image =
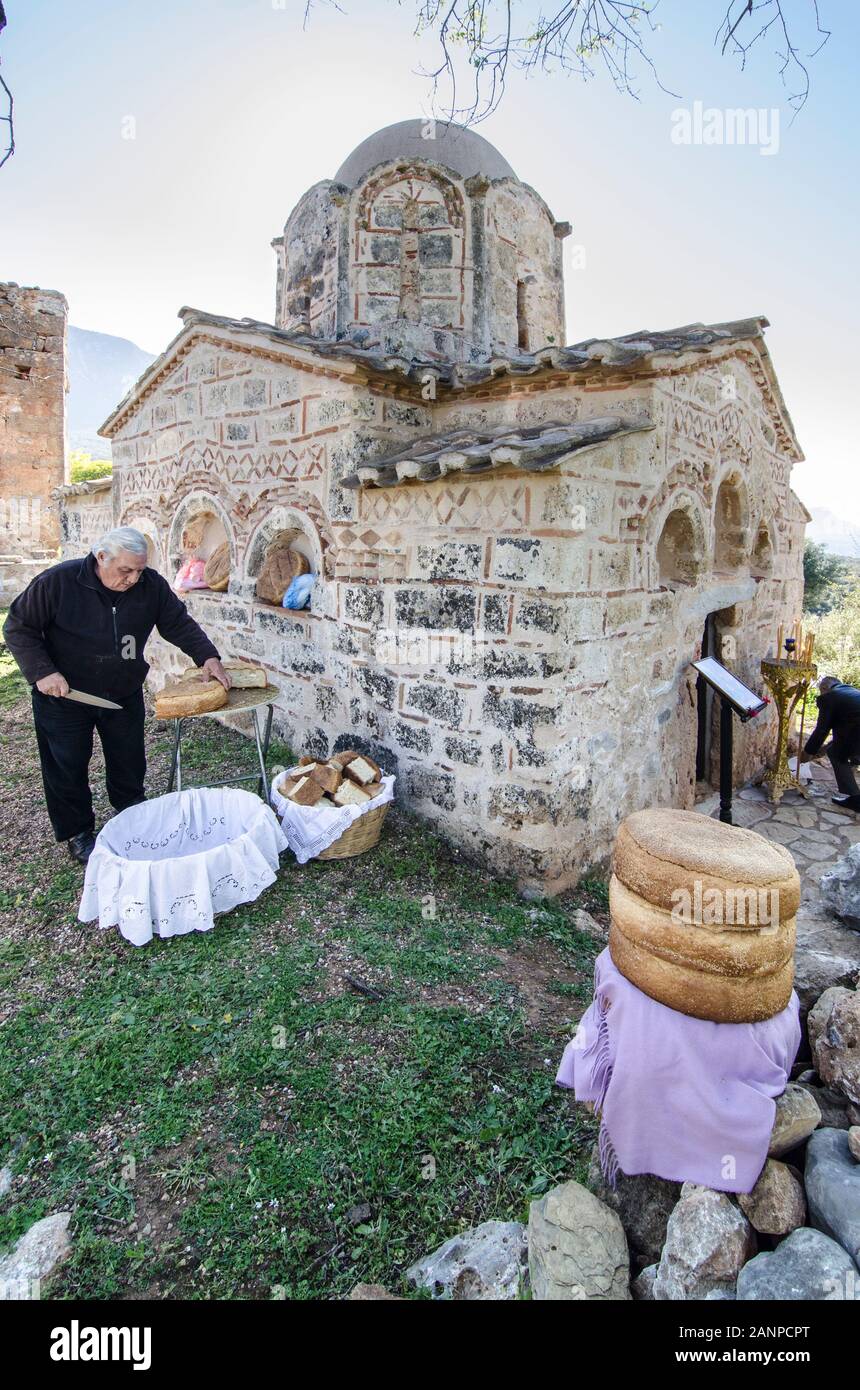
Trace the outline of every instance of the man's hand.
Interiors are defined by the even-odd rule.
[[[54,672],[36,681],[36,687],[42,694],[57,697],[63,697],[68,694],[70,687],[68,683],[60,673]]]
[[[231,688],[231,678],[217,658],[209,658],[204,664],[202,670],[208,678],[218,680],[227,691]]]

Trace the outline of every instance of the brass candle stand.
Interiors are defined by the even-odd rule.
[[[796,661],[789,658],[763,659],[760,668],[763,679],[772,693],[778,716],[778,735],[775,765],[765,773],[763,783],[768,789],[771,803],[778,806],[785,791],[791,789],[808,798],[812,794],[799,778],[799,760],[797,776],[791,772],[788,759],[788,738],[795,710],[800,699],[805,697],[811,683],[817,677],[817,667],[810,661]]]

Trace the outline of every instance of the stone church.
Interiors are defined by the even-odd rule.
[[[347,745],[365,748],[398,777],[398,798],[471,855],[533,887],[556,892],[605,859],[620,817],[652,804],[690,807],[716,771],[715,714],[689,665],[705,649],[760,689],[759,663],[780,623],[800,615],[805,510],[790,488],[791,468],[802,456],[764,340],[763,317],[564,344],[563,247],[570,230],[483,137],[459,128],[406,120],[361,142],[336,173],[305,192],[275,241],[277,284],[274,325],[183,308],[180,331],[101,428],[113,447],[112,516],[148,535],[154,565],[173,579],[194,536],[199,557],[229,542],[230,576],[227,592],[194,591],[187,605],[226,654],[263,660],[279,687],[277,723],[295,751],[324,756]],[[303,554],[317,578],[308,610],[292,611],[257,599],[256,582],[272,545]],[[735,773],[739,780],[764,763],[774,735],[769,714],[737,730]],[[67,532],[85,549],[91,530],[85,497],[65,499]],[[161,647],[154,664],[161,680],[176,656]]]

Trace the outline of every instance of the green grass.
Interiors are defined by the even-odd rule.
[[[277,883],[254,903],[218,919],[215,930],[134,949],[116,935],[74,922],[81,877],[44,833],[32,731],[20,692],[11,706],[18,722],[4,737],[10,774],[26,789],[25,832],[4,831],[4,868],[0,885],[0,1006],[5,1017],[0,1054],[0,1163],[11,1163],[16,1183],[0,1208],[0,1251],[40,1216],[63,1208],[73,1211],[74,1254],[48,1292],[51,1297],[342,1298],[358,1281],[379,1282],[400,1293],[407,1265],[464,1227],[489,1218],[524,1219],[530,1199],[561,1179],[584,1174],[594,1121],[552,1084],[559,1055],[589,997],[595,942],[575,928],[578,906],[600,913],[605,886],[594,882],[561,901],[524,904],[512,883],[489,879],[405,815],[391,813],[381,845],[358,860],[298,866],[285,854]],[[203,774],[216,754],[223,775],[251,764],[248,743],[208,719],[194,726],[185,765]],[[153,791],[160,790],[167,759],[167,730],[153,723],[150,751]],[[378,999],[354,990],[347,976],[374,990]]]
[[[7,610],[0,609],[0,708],[8,708],[27,696],[28,687],[2,637],[2,628],[7,616]]]

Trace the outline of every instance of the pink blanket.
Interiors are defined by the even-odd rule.
[[[762,1023],[719,1024],[688,1017],[651,999],[619,974],[606,948],[595,962],[595,997],[563,1055],[556,1082],[575,1091],[577,1100],[592,1102],[601,1116],[600,1155],[604,1174],[613,1184],[619,1170],[628,1175],[648,1173],[667,1179],[693,1182],[727,1192],[750,1192],[766,1159],[775,1112],[775,1098],[784,1090],[800,1040],[799,1007],[794,992],[785,1011]]]

